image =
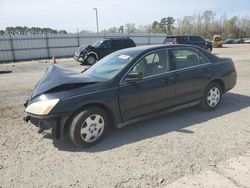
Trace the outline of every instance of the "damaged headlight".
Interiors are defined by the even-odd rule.
[[[54,99],[50,100],[46,100],[33,103],[28,106],[25,110],[27,112],[32,114],[41,115],[47,115],[56,105],[59,101],[59,99]]]

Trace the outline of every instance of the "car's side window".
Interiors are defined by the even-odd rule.
[[[161,51],[154,52],[143,57],[134,67],[131,72],[134,73],[141,73],[143,74],[143,78],[159,74],[164,73],[170,70],[169,62],[168,59],[168,55],[166,50],[159,50]]]
[[[173,49],[169,51],[172,62],[173,60],[175,65],[175,66],[177,70],[185,68],[199,65],[204,64],[209,62],[202,56],[200,54],[198,51],[189,49]]]
[[[101,46],[101,48],[107,48],[105,49],[110,48],[111,48],[111,41],[109,40],[106,41],[105,40]]]
[[[200,37],[198,36],[190,36],[190,41],[196,42],[200,42],[204,40]]]
[[[186,36],[178,36],[176,42],[180,44],[184,44],[188,43],[188,37]]]

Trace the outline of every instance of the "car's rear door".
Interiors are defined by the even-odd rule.
[[[199,47],[203,48],[207,48],[205,46],[205,40],[198,36],[189,36],[189,40],[191,45],[201,46]]]
[[[204,87],[211,76],[213,70],[212,65],[206,57],[202,53],[195,49],[190,47],[188,48],[179,48],[169,49],[169,53],[172,58],[171,59],[174,63],[176,71],[176,104],[180,104],[193,101],[202,97]]]
[[[112,40],[112,47],[113,51],[116,51],[124,48],[124,42],[123,41],[125,40],[121,40],[115,39],[116,40]]]
[[[135,83],[126,83],[126,75],[120,84],[119,89],[119,99],[120,107],[123,119],[125,121],[132,119],[141,115],[145,114],[171,106],[175,104],[175,73],[171,71],[172,67],[168,58],[167,52],[165,49],[152,52],[142,57],[129,72],[136,73],[143,72],[143,79]]]

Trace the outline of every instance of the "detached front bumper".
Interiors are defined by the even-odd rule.
[[[39,128],[39,129],[38,133],[42,133],[47,130],[51,130],[51,134],[53,138],[58,139],[59,139],[63,136],[61,133],[61,117],[57,116],[38,116],[24,112],[23,117],[24,121],[32,123],[34,125]]]

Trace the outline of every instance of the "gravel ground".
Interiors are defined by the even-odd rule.
[[[220,49],[214,49],[214,53],[222,57],[230,57],[235,61],[238,74],[238,82],[236,87],[224,96],[220,107],[214,112],[204,112],[195,107],[158,117],[128,126],[118,130],[112,130],[100,144],[88,149],[79,149],[67,143],[49,139],[37,133],[38,128],[26,123],[22,120],[23,103],[30,94],[35,84],[40,78],[50,63],[45,61],[34,61],[0,65],[0,71],[13,71],[12,73],[0,74],[0,187],[121,187],[164,187],[179,178],[213,168],[216,165],[232,157],[236,157],[250,151],[250,97],[250,45],[228,45]],[[84,68],[71,59],[62,59],[58,62],[66,67],[70,67],[79,71]]]

